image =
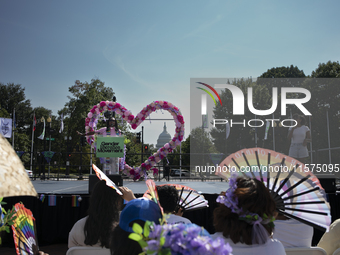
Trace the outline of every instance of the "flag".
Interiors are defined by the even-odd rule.
[[[43,118],[42,117],[44,125],[42,134],[37,138],[43,140],[45,136],[45,119]]]
[[[49,195],[48,198],[48,205],[51,206],[56,206],[56,195]]]
[[[63,116],[63,112],[61,115],[61,122],[60,129],[59,133],[62,133],[64,129]]]
[[[269,130],[270,126],[270,122],[268,121],[266,122],[265,133],[264,140],[267,140]]]
[[[227,140],[230,134],[230,126],[228,121],[227,120],[226,127],[226,138]]]
[[[37,130],[36,129],[36,125],[37,123],[35,114],[34,112],[33,125],[33,131]]]
[[[12,136],[12,119],[6,118],[0,118],[0,134],[1,134],[6,138],[11,138]]]

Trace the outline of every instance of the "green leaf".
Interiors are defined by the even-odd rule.
[[[143,248],[147,246],[147,242],[142,239],[138,241],[139,245]]]
[[[138,242],[139,241],[142,239],[142,236],[138,234],[134,233],[131,233],[129,236],[129,238],[133,240]]]
[[[145,221],[144,230],[144,236],[147,237],[149,236],[150,232],[150,226],[151,222],[147,221],[146,223]]]
[[[160,239],[160,246],[163,246],[165,242],[165,238],[163,235]]]
[[[143,233],[143,229],[142,228],[139,224],[135,223],[134,223],[132,228],[135,233],[142,234]]]

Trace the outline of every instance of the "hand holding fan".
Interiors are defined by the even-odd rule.
[[[114,182],[107,177],[97,166],[93,164],[92,167],[93,169],[96,173],[97,177],[101,180],[105,180],[107,186],[108,186],[116,190],[116,191],[119,195],[123,195],[123,194]]]
[[[13,220],[14,224],[12,225],[13,235],[16,251],[18,255],[38,255],[39,253],[38,243],[36,237],[35,219],[34,218],[32,212],[28,209],[21,203],[17,203],[15,206],[15,212],[14,216],[17,217]]]

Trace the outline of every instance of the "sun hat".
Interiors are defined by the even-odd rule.
[[[138,198],[140,199],[135,199],[128,202],[124,209],[122,211],[120,215],[120,219],[119,224],[120,228],[127,232],[133,232],[132,227],[130,223],[137,220],[147,221],[151,221],[157,223],[155,224],[159,224],[160,220],[162,217],[161,211],[158,205],[154,202],[145,198]]]

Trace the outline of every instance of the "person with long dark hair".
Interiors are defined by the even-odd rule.
[[[69,234],[68,247],[70,248],[76,246],[93,246],[109,248],[110,235],[114,228],[118,225],[119,219],[119,215],[123,202],[123,198],[128,201],[135,198],[131,190],[125,187],[119,187],[123,194],[122,197],[113,189],[106,185],[106,181],[98,181],[95,186],[90,198],[90,202],[87,216],[81,219],[75,223]]]
[[[229,183],[229,189],[221,194],[217,199],[219,206],[214,210],[213,221],[216,233],[212,235],[213,238],[222,237],[233,249],[233,255],[242,254],[272,254],[281,255],[286,254],[283,245],[277,240],[272,238],[275,216],[277,215],[275,203],[268,190],[262,182],[256,179],[246,178],[241,178],[231,177]]]

